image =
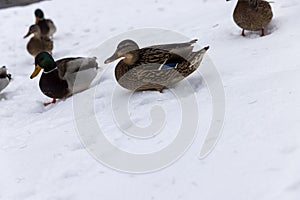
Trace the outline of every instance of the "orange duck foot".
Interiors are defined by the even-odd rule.
[[[53,100],[50,102],[48,102],[44,103],[44,106],[47,106],[51,104],[55,104],[56,103],[56,99],[54,97]]]

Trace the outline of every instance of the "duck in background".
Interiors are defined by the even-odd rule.
[[[35,58],[35,69],[30,78],[32,79],[36,77],[43,68],[43,72],[40,78],[39,86],[43,94],[53,99],[52,102],[44,103],[45,106],[56,103],[56,99],[64,99],[74,94],[82,91],[87,89],[97,74],[98,67],[98,63],[96,62],[96,58],[83,57],[79,57],[73,58],[72,57],[60,59],[61,60],[54,61],[53,57],[47,52],[40,52]]]
[[[53,46],[53,42],[49,37],[41,35],[41,31],[38,25],[34,24],[35,25],[31,25],[29,29],[27,34],[23,37],[26,38],[32,34],[33,34],[33,36],[29,41],[27,44],[27,49],[29,53],[33,56],[35,56],[41,52],[45,51],[50,53],[51,54],[52,54]]]
[[[234,10],[233,17],[234,20],[237,25],[241,28],[242,28],[242,35],[245,36],[245,30],[254,31],[261,31],[261,36],[265,36],[265,30],[266,26],[270,23],[273,17],[273,14],[272,9],[269,3],[269,2],[262,0],[238,0],[237,4]],[[229,1],[231,0],[227,0],[225,1]]]
[[[5,88],[7,87],[10,82],[12,78],[11,79],[11,74],[8,74],[7,71],[6,67],[4,65],[1,69],[0,67],[0,92]]]
[[[140,49],[137,43],[132,40],[124,40],[118,44],[117,48],[114,54],[104,62],[107,64],[121,58],[115,69],[115,76],[118,83],[123,87],[129,90],[136,90],[140,91],[149,90],[155,90],[162,92],[165,88],[182,80],[196,70],[199,66],[203,58],[209,47],[205,47],[199,51],[193,52],[193,45],[198,40],[194,40],[184,43],[179,43],[158,45],[142,48]]]
[[[57,30],[56,27],[51,19],[46,19],[44,18],[44,14],[42,10],[40,9],[36,9],[34,13],[36,18],[36,23],[40,28],[42,36],[45,36],[51,38],[53,37],[53,35],[56,31]]]

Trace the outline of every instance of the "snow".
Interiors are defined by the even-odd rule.
[[[300,195],[300,176],[299,171],[300,141],[299,130],[300,106],[299,83],[298,78],[300,73],[298,57],[300,30],[298,23],[300,4],[295,0],[277,1],[271,4],[274,12],[274,19],[268,28],[266,37],[259,37],[259,33],[246,32],[246,38],[240,36],[241,31],[232,21],[232,13],[236,2],[191,0],[187,1],[155,0],[138,1],[134,0],[121,0],[105,1],[53,0],[30,5],[0,10],[1,25],[0,42],[1,57],[0,64],[6,66],[14,79],[6,89],[1,92],[0,127],[0,199],[7,200],[16,199],[29,200],[42,199],[52,200],[113,199],[203,199],[216,200],[221,199],[298,200]],[[90,56],[96,47],[108,39],[124,32],[142,28],[151,27],[174,30],[193,39],[198,38],[200,47],[211,46],[205,59],[213,61],[222,78],[226,95],[226,117],[221,138],[211,154],[204,159],[199,159],[199,155],[212,115],[211,97],[206,84],[199,73],[195,73],[188,79],[194,89],[197,98],[199,117],[199,125],[194,143],[179,160],[166,168],[153,173],[138,175],[116,171],[100,163],[85,149],[77,132],[74,116],[73,98],[67,99],[45,108],[41,103],[50,100],[40,92],[37,79],[30,80],[29,76],[33,70],[33,59],[26,50],[27,40],[22,39],[30,24],[34,22],[33,12],[37,7],[42,8],[46,16],[52,18],[59,30],[54,37],[54,59],[71,56]],[[114,121],[111,105],[111,92],[117,84],[113,76],[113,67],[116,63],[109,65],[103,65],[102,58],[113,52],[109,50],[103,55],[98,55],[99,63],[104,69],[100,77],[100,84],[87,91],[95,90],[95,112],[97,119],[109,141],[119,148],[131,152],[147,153],[164,148],[173,140],[180,121],[180,109],[171,89],[163,93],[151,92],[136,93],[131,96],[124,91],[124,98],[130,98],[129,112],[133,122],[141,126],[151,123],[150,109],[155,105],[162,105],[166,117],[165,132],[150,140],[139,140],[130,138],[120,131]]]

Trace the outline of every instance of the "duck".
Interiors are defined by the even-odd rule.
[[[33,56],[35,56],[41,52],[46,51],[52,54],[53,46],[53,42],[49,37],[41,35],[41,31],[38,25],[34,24],[35,25],[31,25],[28,31],[28,33],[23,37],[26,38],[32,34],[33,34],[33,36],[29,41],[27,44],[27,51]]]
[[[57,31],[56,27],[51,19],[45,19],[44,16],[44,12],[40,9],[39,8],[35,10],[34,14],[35,14],[36,21],[35,25],[36,24],[40,27],[41,31],[41,34],[44,36],[48,36],[46,37],[52,38],[54,33]]]
[[[9,75],[7,72],[7,69],[4,65],[1,69],[0,67],[0,92],[8,86],[12,78],[10,73]]]
[[[96,57],[70,57],[64,58],[54,61],[52,55],[47,52],[40,52],[35,58],[35,68],[33,73],[31,74],[30,79],[35,78],[42,70],[43,72],[39,81],[39,87],[43,94],[53,99],[51,102],[44,103],[44,107],[55,103],[57,99],[64,99],[69,97],[76,93],[80,92],[84,90],[88,89],[91,83],[97,74],[97,70],[99,69],[98,64],[96,61]]]
[[[238,0],[238,1],[233,13],[233,18],[236,24],[241,28],[242,28],[242,36],[245,36],[245,30],[254,31],[261,31],[261,36],[265,36],[265,30],[266,26],[270,23],[273,17],[272,7],[271,9],[270,3],[264,0]],[[229,1],[231,0],[227,0],[225,1]]]
[[[134,41],[130,39],[127,39],[120,42],[112,56],[106,59],[103,63],[108,64],[120,58],[122,58],[115,67],[115,77],[117,81],[123,88],[134,91],[142,91],[153,90],[161,92],[166,88],[182,80],[194,72],[199,66],[205,54],[209,48],[209,46],[205,47],[198,51],[193,52],[193,44],[197,42],[197,39],[184,43],[179,43],[156,45],[143,48],[139,48],[138,44]]]

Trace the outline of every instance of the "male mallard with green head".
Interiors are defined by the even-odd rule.
[[[41,35],[41,31],[38,25],[31,25],[28,32],[24,37],[25,38],[26,38],[32,34],[33,34],[33,36],[29,41],[27,44],[27,49],[30,54],[34,56],[41,52],[46,51],[50,53],[52,53],[53,47],[53,41],[49,38],[47,36],[43,36]]]
[[[269,3],[269,2],[262,0],[238,0],[237,4],[234,10],[233,17],[235,22],[238,26],[242,28],[242,35],[245,36],[245,30],[256,31],[261,31],[261,36],[262,36],[266,35],[264,31],[266,26],[270,23],[273,17],[272,9]],[[227,0],[225,1],[229,1],[231,0]]]
[[[137,43],[131,40],[125,40],[120,42],[114,54],[104,62],[107,64],[121,58],[115,69],[115,76],[118,83],[123,87],[130,90],[156,90],[162,92],[163,89],[182,80],[196,70],[200,64],[205,54],[209,47],[206,47],[196,52],[193,52],[193,44],[198,40],[194,40],[184,43],[166,44],[147,47],[140,49]]]
[[[6,67],[4,65],[1,69],[0,67],[0,92],[5,88],[7,87],[11,80],[11,74],[8,74],[7,71]]]
[[[56,27],[51,19],[46,19],[44,18],[44,14],[42,10],[40,9],[36,9],[34,13],[35,13],[36,20],[36,24],[40,27],[41,31],[41,34],[44,36],[48,36],[46,37],[52,38],[54,33],[56,32]]]
[[[56,99],[63,99],[68,97],[74,94],[82,91],[88,88],[93,80],[97,74],[98,65],[95,58],[83,57],[69,58],[65,58],[55,61],[49,53],[45,52],[40,52],[35,58],[35,69],[30,78],[32,79],[37,76],[43,68],[43,72],[40,78],[39,86],[43,94],[53,99],[53,101],[48,103],[43,104],[46,106],[56,102]]]

